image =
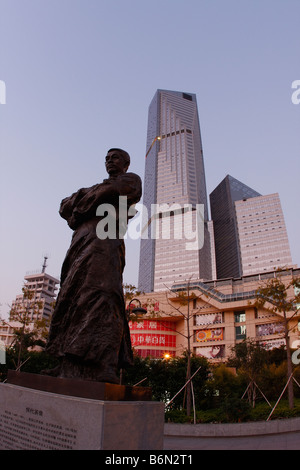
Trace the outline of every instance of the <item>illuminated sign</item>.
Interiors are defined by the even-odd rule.
[[[157,348],[161,347],[166,348],[176,348],[176,326],[173,322],[167,321],[144,320],[142,321],[130,321],[129,324],[132,346],[137,347],[145,346],[149,348]]]
[[[132,333],[131,336],[132,347],[145,346],[151,346],[155,347],[157,346],[176,347],[176,336],[174,335],[153,334],[145,333],[140,333],[136,334]]]
[[[130,321],[129,323],[129,327],[131,331],[142,330],[147,330],[166,331],[171,331],[175,332],[176,330],[176,324],[172,322],[168,321],[145,320],[144,320],[142,321]]]

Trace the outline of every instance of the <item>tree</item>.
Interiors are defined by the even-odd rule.
[[[298,307],[300,303],[300,277],[293,278],[284,283],[283,276],[284,271],[282,269],[278,269],[275,277],[267,280],[256,292],[256,306],[260,308],[264,308],[274,314],[279,315],[283,321],[284,327],[284,336],[286,345],[287,365],[288,395],[290,409],[294,408],[294,396],[293,383],[291,379],[293,372],[293,367],[291,353],[290,338],[289,333],[292,328],[290,328],[290,321],[296,316],[300,315]]]
[[[186,359],[186,394],[185,392],[186,410],[187,416],[190,416],[191,411],[193,384],[191,380],[192,375],[191,370],[192,348],[191,344],[194,333],[193,329],[191,329],[191,323],[196,310],[191,311],[191,302],[196,303],[197,299],[202,298],[202,293],[199,297],[193,292],[191,292],[189,279],[187,282],[187,289],[175,292],[170,289],[167,289],[174,295],[175,295],[178,302],[178,306],[175,305],[169,297],[167,291],[166,296],[167,303],[171,307],[173,312],[176,311],[176,314],[184,319],[185,325],[185,332],[181,332],[174,329],[177,333],[187,339],[187,346],[185,355]],[[161,311],[161,313],[170,316],[174,316],[174,313],[168,313]],[[204,307],[199,307],[198,310],[199,310]]]
[[[190,291],[190,282],[188,281],[186,290],[179,291],[175,293],[176,298],[179,300],[178,307],[173,304],[166,293],[167,304],[171,306],[173,312],[176,311],[176,314],[180,315],[185,321],[186,330],[184,333],[176,330],[176,329],[169,326],[167,328],[171,331],[176,331],[178,335],[181,335],[187,339],[187,348],[183,360],[186,361],[186,394],[185,392],[186,410],[188,417],[191,413],[192,391],[193,385],[191,381],[191,361],[192,353],[191,340],[194,334],[193,330],[191,328],[191,321],[193,317],[190,307],[190,303],[198,298],[195,293]],[[156,300],[148,297],[146,304],[143,305],[147,310],[148,317],[153,317],[158,318],[162,315],[167,316],[174,316],[174,314],[167,313],[160,309],[160,313],[155,310]],[[136,290],[135,286],[126,283],[124,287],[125,300],[130,301],[134,300],[133,297],[137,297],[143,293]],[[130,317],[132,320],[139,321],[140,317],[138,313],[135,317],[132,313],[132,307],[130,307]],[[174,292],[169,289],[168,290],[174,295]],[[161,324],[165,324],[162,320]],[[186,309],[182,307],[187,307]]]
[[[180,384],[184,383],[186,379],[186,365],[187,363],[186,354],[180,357],[175,357],[168,360],[164,359],[160,359],[142,358],[134,354],[134,367],[127,369],[124,373],[124,382],[133,386],[143,380],[143,386],[150,386],[152,390],[153,399],[157,401],[162,401],[167,405],[170,400],[172,400],[170,407],[173,409],[182,409],[182,393],[178,394]],[[206,384],[209,373],[209,365],[207,360],[202,357],[192,355],[191,360],[191,370],[192,374],[200,368],[199,372],[194,376],[194,393],[195,401],[199,403],[204,400],[206,389]]]
[[[137,289],[135,285],[125,283],[123,286],[124,295],[125,301],[129,301],[136,297],[140,296],[143,293]]]
[[[245,338],[241,343],[237,343],[232,349],[233,355],[228,361],[228,365],[237,369],[240,375],[246,379],[247,387],[248,400],[254,408],[256,402],[257,390],[264,396],[262,391],[259,389],[257,384],[259,380],[261,372],[268,360],[268,351],[267,351],[254,341]]]
[[[177,308],[171,303],[167,296],[168,303],[185,319],[187,335],[181,334],[186,337],[187,341],[187,349],[186,353],[187,357],[187,364],[186,379],[187,383],[186,394],[186,402],[187,416],[189,416],[191,412],[191,402],[192,382],[190,381],[191,377],[191,358],[192,354],[191,345],[191,339],[193,335],[190,331],[190,323],[191,319],[190,306],[190,301],[197,297],[194,293],[190,294],[190,285],[189,280],[187,286],[187,291],[183,291],[178,293],[177,295],[180,300],[179,302],[180,306],[187,306],[187,310],[185,313],[181,308]]]

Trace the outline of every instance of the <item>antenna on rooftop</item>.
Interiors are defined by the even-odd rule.
[[[44,257],[44,262],[42,268],[42,273],[45,273],[45,270],[47,266],[47,263],[46,265],[48,257],[46,254]]]

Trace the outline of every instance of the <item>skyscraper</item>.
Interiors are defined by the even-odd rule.
[[[212,231],[208,219],[207,195],[202,147],[196,95],[177,91],[157,90],[149,107],[144,188],[144,205],[147,209],[141,241],[139,275],[139,288],[145,292],[164,290],[175,281],[189,279],[189,277],[210,279],[212,275],[211,268],[211,241]],[[186,227],[190,224],[189,231],[196,233],[200,218],[197,208],[201,205],[201,216],[203,241],[192,249],[192,245],[188,245]],[[153,207],[160,206],[158,212],[153,211]]]
[[[254,274],[271,270],[278,267],[291,266],[292,262],[284,218],[278,194],[263,196],[228,174],[210,195],[211,211],[214,227],[216,261],[217,279],[231,277],[235,278],[245,275]]]

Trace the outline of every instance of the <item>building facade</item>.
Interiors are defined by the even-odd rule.
[[[285,346],[283,314],[270,313],[266,306],[262,308],[256,306],[256,290],[267,280],[279,275],[276,271],[270,271],[262,274],[243,276],[239,278],[210,281],[193,280],[188,283],[175,283],[170,291],[150,293],[140,296],[140,300],[149,313],[137,321],[130,323],[132,341],[135,351],[141,356],[160,357],[181,356],[188,346],[188,336],[190,337],[192,353],[205,357],[212,362],[224,362],[231,356],[233,347],[245,339],[255,341],[268,350]],[[300,305],[297,313],[289,323],[291,348],[300,337]],[[300,269],[291,269],[281,272],[281,279],[287,283],[293,278],[300,276]],[[189,302],[179,294],[183,292],[188,296]],[[289,312],[288,319],[292,316],[294,312]],[[289,295],[294,296],[292,290]]]
[[[12,301],[11,312],[21,312],[28,308],[29,317],[31,321],[43,319],[50,319],[53,309],[53,305],[56,297],[57,285],[59,284],[59,280],[51,276],[45,272],[28,275],[24,276],[24,288],[32,293],[32,298],[27,300],[23,294],[17,295],[15,300]]]
[[[8,322],[2,321],[0,324],[0,341],[7,347],[13,343],[15,336],[15,331],[26,325],[26,329],[32,330],[36,321],[44,320],[50,320],[53,311],[57,288],[59,280],[50,275],[45,272],[45,263],[42,272],[40,273],[26,275],[24,278],[24,289],[23,294],[17,295],[15,300],[12,301],[9,320]]]
[[[212,279],[211,247],[212,227],[208,223],[208,210],[204,164],[196,95],[158,89],[149,107],[143,204],[148,211],[144,218],[141,241],[139,275],[139,289],[147,292],[164,290],[166,286],[172,285],[174,281],[188,278],[192,275],[196,278]]]
[[[286,266],[292,266],[292,261],[287,232],[279,195],[273,194],[235,201],[235,210],[239,243],[241,268],[243,275],[247,275],[269,271],[271,269],[282,268]]]

